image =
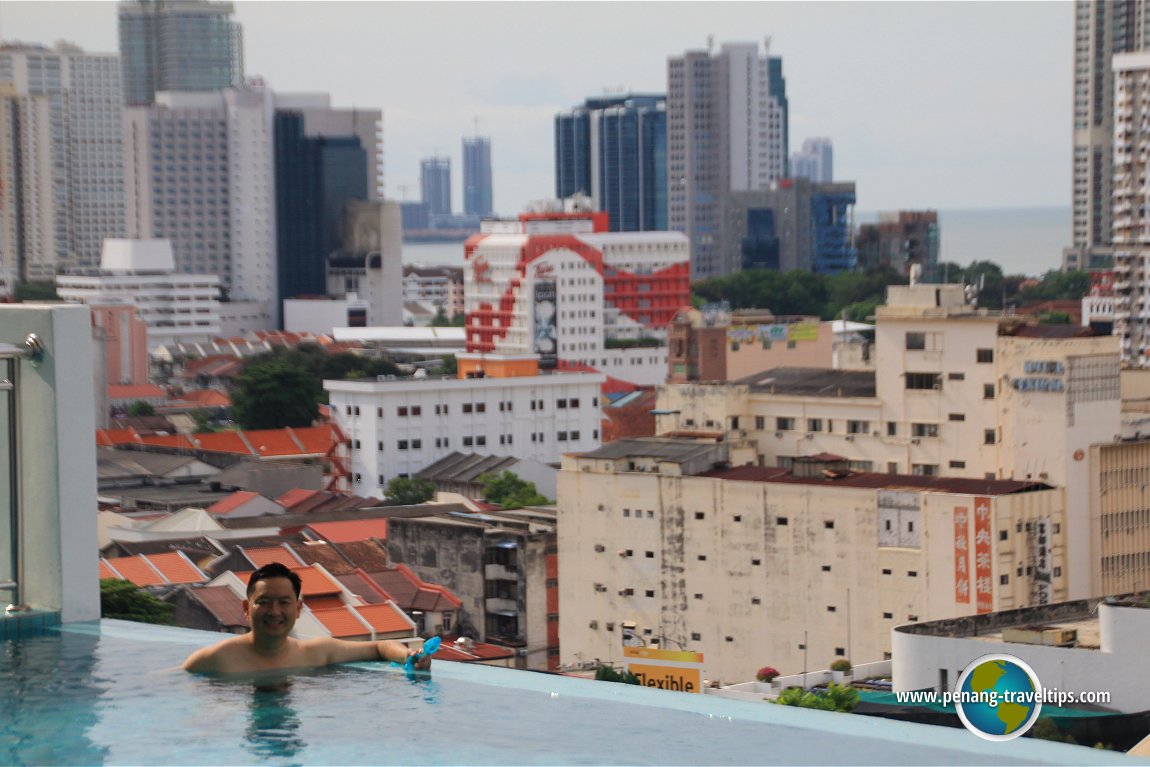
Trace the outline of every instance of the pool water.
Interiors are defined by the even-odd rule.
[[[385,764],[1016,764],[1131,763],[1123,755],[1031,740],[989,744],[964,731],[663,691],[512,670],[439,662],[431,674],[405,675],[402,669],[378,664],[354,664],[258,682],[209,678],[185,673],[177,667],[192,649],[219,640],[218,634],[105,620],[97,623],[67,625],[35,637],[0,642],[0,764],[200,764],[329,764],[352,765]]]

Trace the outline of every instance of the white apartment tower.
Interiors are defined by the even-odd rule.
[[[1147,47],[1146,0],[1078,0],[1075,4],[1075,44],[1073,153],[1073,245],[1077,248],[1109,245],[1111,238],[1111,198],[1113,180],[1115,81],[1111,64],[1115,55],[1143,50]]]
[[[723,199],[729,192],[763,189],[787,176],[788,142],[788,112],[781,58],[759,53],[758,43],[728,43],[718,51],[691,51],[668,60],[667,117],[668,227],[686,233],[691,243],[692,278],[719,276],[739,270],[739,262],[723,239]]]
[[[142,239],[162,238],[171,240],[177,272],[218,274],[233,300],[255,301],[271,324],[276,316],[277,270],[274,160],[273,155],[273,93],[266,87],[255,85],[249,88],[211,93],[158,93],[154,106],[125,108],[127,219],[129,236]]]
[[[99,264],[103,238],[123,236],[125,230],[120,62],[116,54],[89,54],[70,44],[58,44],[55,49],[22,44],[0,46],[0,272],[0,293],[10,293],[17,281],[51,281],[58,269]]]
[[[1142,368],[1148,365],[1150,351],[1150,210],[1147,206],[1150,196],[1145,185],[1150,151],[1150,52],[1122,54],[1114,57],[1114,99],[1112,241],[1114,248],[1114,333],[1120,336],[1123,359]]]

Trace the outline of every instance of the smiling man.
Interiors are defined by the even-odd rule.
[[[280,563],[272,563],[256,570],[250,577],[243,606],[251,627],[248,634],[233,637],[197,651],[188,657],[182,666],[185,670],[198,673],[240,673],[305,668],[355,661],[391,661],[403,664],[408,657],[419,652],[395,641],[386,640],[366,642],[346,641],[328,637],[298,640],[290,635],[302,608],[300,577]],[[430,668],[431,658],[425,655],[414,666],[419,669]]]

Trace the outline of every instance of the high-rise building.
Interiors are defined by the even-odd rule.
[[[589,196],[595,209],[608,213],[610,231],[662,231],[667,229],[666,96],[632,94],[587,99],[584,104],[557,115],[555,121],[556,196],[561,199],[581,194]]]
[[[1113,186],[1114,126],[1114,75],[1111,64],[1114,55],[1146,49],[1150,28],[1144,21],[1148,9],[1146,0],[1116,0],[1105,2],[1077,0],[1075,12],[1075,52],[1073,148],[1073,246],[1078,249],[1110,245],[1112,235],[1111,204]],[[1079,266],[1086,266],[1086,260],[1080,260]]]
[[[452,211],[451,202],[451,163],[449,157],[432,157],[421,160],[421,199],[428,207],[428,217],[443,216],[450,216]]]
[[[128,0],[119,4],[119,33],[122,62],[124,98],[127,106],[151,105],[159,91],[215,91],[242,86],[243,77],[241,24],[232,20],[233,7],[231,2],[208,2],[204,0]]]
[[[788,110],[781,58],[760,53],[757,43],[725,43],[717,54],[712,51],[690,51],[668,60],[668,227],[686,233],[690,242],[692,279],[725,275],[739,270],[741,259],[737,248],[724,241],[722,229],[724,199],[729,192],[765,189],[787,175],[788,143]]]
[[[375,150],[376,126],[380,118],[379,110],[332,110],[327,95],[275,95],[275,145],[278,290],[280,300],[307,295],[325,295],[327,286],[326,266],[329,255],[340,247],[344,208],[348,200],[370,200],[369,174],[378,166]]]
[[[486,137],[463,137],[463,211],[465,215],[488,216],[494,212],[493,201],[490,139]]]
[[[50,281],[59,269],[99,265],[103,238],[122,237],[125,230],[122,119],[119,60],[115,54],[88,54],[70,44],[58,44],[53,50],[37,45],[0,45],[0,293],[10,293],[16,281]]]
[[[888,267],[909,275],[911,265],[920,264],[929,276],[938,262],[940,246],[940,236],[937,210],[882,212],[877,223],[861,224],[856,242],[858,251],[858,266],[865,269]]]
[[[790,162],[790,176],[795,177],[805,177],[816,183],[829,183],[833,181],[833,146],[830,138],[816,137],[804,140],[801,150],[792,154]]]
[[[270,90],[258,87],[217,93],[159,93],[153,106],[125,108],[127,227],[132,238],[169,238],[178,272],[217,274],[233,301],[254,301],[268,328],[278,314],[275,164],[273,134],[274,96]]]

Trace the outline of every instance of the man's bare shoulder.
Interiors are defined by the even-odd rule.
[[[240,657],[248,653],[250,638],[247,634],[228,638],[215,644],[198,650],[191,654],[183,663],[184,670],[196,673],[216,673],[230,671]]]

